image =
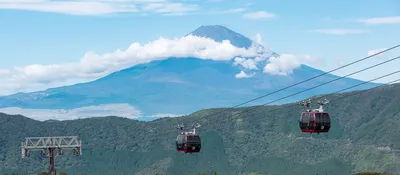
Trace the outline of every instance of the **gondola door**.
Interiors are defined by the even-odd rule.
[[[182,134],[180,134],[177,136],[176,143],[177,151],[180,152],[184,152],[185,150],[185,146],[184,148],[186,141],[186,136]]]
[[[330,117],[328,113],[317,113],[315,114],[317,122],[316,125],[316,132],[329,132],[329,131],[331,124]]]
[[[200,152],[201,148],[201,139],[199,135],[188,135],[187,138],[187,152],[191,153],[196,152]]]
[[[302,132],[306,132],[309,121],[308,113],[304,112],[303,112],[300,117],[299,124],[300,128]]]
[[[314,113],[312,112],[304,112],[303,114],[302,112],[301,118],[299,122],[300,128],[302,132],[305,132],[310,133],[314,132],[315,128],[315,122],[316,122]]]

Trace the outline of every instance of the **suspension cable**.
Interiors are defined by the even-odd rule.
[[[243,105],[257,100],[268,96],[295,86],[311,80],[322,76],[333,72],[338,70],[349,66],[354,64],[365,60],[375,56],[394,49],[398,47],[400,47],[400,44],[399,44],[385,50],[381,51],[369,56],[355,61],[339,67],[329,71],[307,79],[291,85],[269,93],[253,99],[247,101],[234,106],[229,108],[226,108],[222,110],[209,115],[203,117],[208,117],[216,115],[226,111],[231,110],[235,108]],[[392,61],[395,59],[398,59],[399,57],[389,60]],[[381,63],[378,65],[388,62],[390,61],[386,61],[386,62]],[[283,100],[281,99],[280,99],[276,101]],[[300,93],[295,94],[296,95]],[[352,73],[355,74],[357,73]],[[329,83],[324,83],[327,84]]]
[[[285,99],[299,94],[313,89],[330,83],[344,78],[364,71],[378,66],[400,58],[400,56],[398,56],[394,58],[388,60],[374,65],[360,70],[346,75],[342,77],[339,77],[330,81],[320,84],[304,90],[288,95],[283,97],[276,100],[271,101],[262,105],[263,106],[279,101],[283,99]],[[248,109],[241,112],[245,112],[250,109]],[[261,106],[256,106],[259,107]],[[397,73],[396,71],[395,73]]]

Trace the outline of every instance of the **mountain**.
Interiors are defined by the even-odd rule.
[[[249,48],[253,43],[253,41],[248,38],[229,29],[223,26],[218,25],[214,25],[212,26],[202,26],[190,33],[185,36],[190,35],[203,37],[210,38],[218,42],[222,42],[224,40],[228,40],[232,43],[231,44],[237,47],[245,48]]]
[[[56,167],[59,172],[65,171],[71,174],[78,174],[83,173],[101,175],[115,174],[122,175],[167,173],[173,175],[183,174],[194,175],[199,172],[208,173],[217,172],[222,175],[228,174],[237,175],[263,174],[278,175],[304,175],[317,174],[342,175],[364,171],[387,172],[400,173],[400,138],[400,115],[399,111],[400,91],[400,83],[364,91],[358,91],[339,94],[331,94],[325,97],[332,102],[325,106],[325,110],[330,113],[332,120],[331,132],[317,135],[312,135],[300,132],[297,122],[304,108],[296,104],[288,104],[280,106],[267,106],[238,108],[216,114],[221,108],[201,110],[184,117],[170,118],[164,118],[149,122],[143,122],[113,116],[96,118],[62,121],[48,121],[42,122],[33,120],[20,115],[12,115],[0,114],[0,170],[2,174],[14,172],[27,173],[45,171],[48,165],[48,159],[40,157],[38,152],[32,152],[28,159],[22,160],[20,156],[20,145],[24,137],[37,136],[51,136],[76,135],[83,141],[83,155],[79,157],[70,156],[70,152],[56,158]],[[201,127],[197,131],[202,137],[202,151],[198,154],[185,154],[176,152],[174,142],[178,131],[173,127],[181,123],[188,125],[196,122],[200,123]],[[390,149],[379,149],[386,146]],[[240,112],[244,110],[249,112]]]
[[[94,81],[29,93],[21,93],[0,97],[0,108],[11,107],[16,107],[36,109],[51,109],[59,112],[53,116],[58,116],[65,113],[59,111],[67,111],[69,115],[76,115],[70,111],[85,110],[81,107],[112,104],[128,104],[141,111],[143,116],[149,116],[148,121],[155,118],[151,116],[172,116],[176,114],[188,114],[200,109],[220,107],[229,107],[293,84],[317,75],[323,73],[323,71],[304,65],[296,69],[289,76],[273,75],[263,73],[263,68],[267,61],[257,63],[258,70],[253,71],[253,78],[235,78],[236,74],[243,70],[241,66],[234,64],[234,60],[226,61],[217,61],[194,58],[168,58],[163,60],[159,60],[137,65],[111,74]],[[256,43],[246,37],[223,26],[217,25],[213,26],[203,26],[188,34],[206,37],[219,41],[229,39],[236,47],[248,47]],[[345,78],[335,82],[278,102],[283,103],[295,101],[310,96],[323,93],[329,93],[363,82],[355,79]],[[268,102],[289,94],[294,93],[339,77],[331,74],[326,75],[255,102],[247,105],[254,105]],[[376,87],[377,83],[368,83],[352,90]],[[100,109],[96,109],[92,111],[83,111],[81,115],[87,115],[92,112]],[[274,52],[264,49],[264,51],[276,56]],[[132,111],[125,111],[126,115],[132,115]],[[114,111],[120,111],[123,107],[119,107]],[[111,112],[109,115],[118,115]],[[7,112],[4,108],[0,111]],[[95,114],[101,116],[106,114]]]
[[[219,25],[213,25],[209,26],[202,26],[198,28],[192,32],[184,36],[190,35],[203,37],[210,38],[218,42],[222,42],[224,40],[228,40],[232,43],[231,44],[237,47],[244,48],[249,48],[254,42],[248,38],[227,28],[227,27]]]
[[[276,53],[265,48],[260,43],[256,43],[256,42],[251,40],[245,36],[236,32],[235,32],[228,28],[224,26],[218,25],[211,25],[207,26],[201,26],[192,32],[184,36],[192,35],[195,36],[210,38],[214,40],[214,41],[221,42],[224,40],[229,40],[231,44],[235,46],[240,48],[244,48],[249,49],[252,45],[256,45],[265,51],[269,52],[273,56],[278,56],[280,55]]]

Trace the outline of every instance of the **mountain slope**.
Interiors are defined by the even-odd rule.
[[[274,56],[278,56],[280,55],[276,53],[267,49],[259,43],[257,43],[239,33],[235,32],[228,28],[224,26],[218,25],[211,25],[207,26],[202,26],[193,31],[185,36],[191,35],[196,36],[210,38],[218,42],[222,42],[224,40],[229,40],[231,44],[237,47],[241,48],[245,48],[247,49],[254,45],[258,46],[262,51],[266,52],[270,52],[270,54]]]
[[[210,38],[218,42],[222,42],[224,40],[229,40],[234,46],[244,48],[250,48],[253,43],[253,41],[246,37],[227,28],[223,26],[217,25],[215,25],[211,26],[202,26],[198,28],[192,32],[186,35],[191,35]]]
[[[146,116],[162,114],[187,114],[200,109],[232,106],[301,81],[324,72],[304,65],[294,70],[292,75],[286,76],[272,75],[261,72],[265,62],[260,62],[254,76],[250,78],[238,78],[234,76],[242,70],[241,66],[232,64],[235,61],[221,61],[205,60],[194,58],[169,58],[164,60],[153,61],[145,64],[136,65],[130,68],[119,71],[94,81],[68,86],[49,89],[44,91],[29,93],[21,93],[8,96],[0,97],[0,108],[9,107],[17,107],[39,109],[69,109],[97,105],[127,103],[137,108]],[[235,45],[239,47],[248,47],[253,41],[223,26],[202,26],[189,34],[198,36],[209,37],[218,41],[229,39]],[[350,78],[345,78],[333,83],[281,101],[279,103],[295,101],[313,95],[332,92],[363,82]],[[318,84],[337,78],[337,76],[329,74],[327,75],[279,93],[269,96],[264,99],[248,104],[253,105],[268,102],[289,94],[297,92]],[[374,87],[376,83],[368,83],[358,89]]]
[[[400,84],[396,84],[371,90],[365,93],[352,92],[341,94],[329,94],[326,99],[333,100],[325,108],[331,115],[333,122],[331,130],[328,134],[311,135],[300,132],[297,123],[300,113],[304,110],[302,106],[287,107],[292,104],[281,106],[268,106],[253,108],[249,112],[237,114],[246,108],[241,108],[211,116],[207,116],[222,109],[202,110],[185,117],[159,119],[151,122],[142,122],[116,117],[93,118],[68,121],[52,121],[40,122],[21,116],[0,115],[0,127],[1,131],[0,140],[0,172],[36,172],[46,169],[48,161],[32,153],[30,158],[26,160],[20,160],[20,142],[27,136],[69,135],[77,135],[84,141],[83,157],[63,156],[57,158],[57,170],[65,170],[71,174],[83,173],[103,175],[108,174],[142,174],[157,173],[180,174],[195,174],[199,172],[209,173],[217,171],[221,174],[248,174],[252,173],[267,174],[297,174],[301,175],[318,174],[346,174],[363,171],[372,171],[400,173],[400,156],[398,152],[400,145],[399,135],[400,115],[393,115],[399,111],[400,91]],[[175,152],[174,142],[178,131],[173,127],[179,123],[190,124],[198,121],[202,126],[198,131],[202,137],[203,148],[200,154],[181,154]],[[379,146],[389,146],[391,150],[378,150]]]

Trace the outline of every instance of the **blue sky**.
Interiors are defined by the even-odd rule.
[[[52,1],[48,0],[0,0],[0,58],[2,62],[0,70],[10,70],[17,66],[25,66],[34,64],[49,65],[79,62],[89,50],[99,54],[110,53],[118,49],[125,49],[134,42],[144,44],[157,39],[161,36],[167,38],[181,37],[202,25],[223,25],[237,32],[249,37],[254,37],[258,32],[262,37],[263,43],[275,52],[299,55],[309,55],[334,62],[341,60],[346,63],[367,56],[367,51],[390,47],[400,43],[400,1],[394,0],[355,0],[351,1],[341,0],[322,1],[300,0],[281,1],[275,0],[238,0],[234,1],[222,0],[124,0],[115,1],[99,0]],[[314,66],[324,70],[337,66],[330,63],[325,65]],[[355,78],[370,79],[371,72]],[[399,55],[400,49],[397,49],[386,57]],[[376,59],[361,65],[365,66],[380,61]],[[400,62],[389,65],[393,70]],[[388,70],[386,67],[378,70]]]

